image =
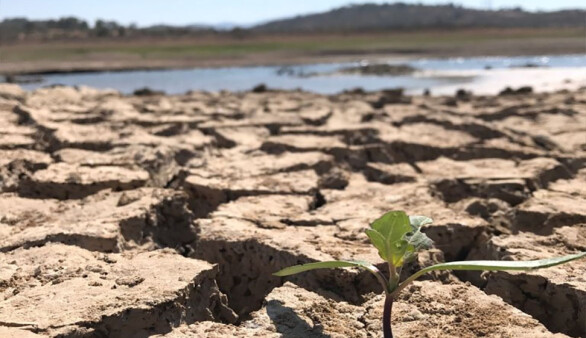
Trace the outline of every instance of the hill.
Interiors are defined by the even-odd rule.
[[[350,5],[322,13],[301,16],[273,21],[253,27],[253,31],[265,33],[304,33],[337,32],[380,31],[394,29],[461,28],[539,28],[562,27],[583,27],[585,24],[586,10],[566,10],[551,12],[528,12],[519,8],[498,10],[480,10],[466,8],[450,4],[446,5],[415,5],[400,3],[393,4],[372,4]]]

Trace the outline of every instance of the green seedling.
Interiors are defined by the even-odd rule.
[[[368,262],[361,261],[343,260],[318,262],[288,267],[275,273],[276,276],[287,276],[315,269],[349,267],[357,267],[366,270],[374,275],[382,287],[386,294],[382,321],[384,337],[389,338],[393,337],[391,327],[391,314],[393,302],[401,291],[423,274],[437,270],[468,270],[491,271],[516,270],[531,270],[550,267],[586,257],[586,252],[559,257],[529,261],[457,261],[438,264],[424,268],[415,273],[401,282],[400,277],[402,267],[416,257],[418,251],[432,247],[432,241],[420,230],[423,226],[431,224],[433,219],[423,216],[408,216],[402,211],[390,211],[372,223],[366,234],[382,259],[388,264],[389,274],[388,278],[374,265]]]

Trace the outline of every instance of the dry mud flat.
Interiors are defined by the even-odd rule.
[[[284,280],[270,274],[288,265],[330,259],[354,258],[380,262],[362,230],[386,210],[399,209],[432,217],[436,222],[426,230],[436,247],[419,255],[414,267],[458,259],[536,259],[586,250],[586,91],[480,97],[405,97],[395,90],[371,93],[354,92],[328,96],[299,92],[189,93],[178,96],[124,96],[116,92],[55,86],[27,93],[14,86],[2,85],[0,91],[0,337],[233,337],[380,337],[382,302],[375,279],[357,270],[316,271]],[[414,284],[396,303],[392,321],[397,337],[586,337],[586,262],[579,261],[559,267],[531,272],[433,274]]]

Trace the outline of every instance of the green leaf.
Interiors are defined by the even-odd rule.
[[[539,260],[525,261],[492,261],[488,260],[470,261],[457,261],[438,264],[425,268],[426,272],[436,270],[474,270],[493,271],[516,270],[531,270],[545,268],[569,262],[581,258],[586,257],[586,252],[582,252],[576,254]]]
[[[409,218],[404,211],[389,211],[379,218],[372,223],[370,227],[378,232],[385,238],[391,238],[398,241],[402,238],[403,234],[411,230]]]
[[[401,283],[399,287],[393,291],[392,296],[395,296],[410,283],[425,273],[437,270],[467,270],[490,271],[523,270],[532,270],[550,267],[558,265],[582,258],[586,257],[586,252],[581,252],[575,254],[559,257],[528,261],[492,261],[488,260],[470,261],[457,261],[437,264],[423,269],[414,274]]]
[[[375,266],[370,263],[362,261],[352,261],[338,260],[336,261],[328,261],[311,263],[293,266],[285,268],[273,274],[273,275],[278,276],[286,276],[296,274],[307,271],[317,269],[329,268],[352,267],[356,267],[363,268],[373,273],[378,273],[379,271]]]
[[[415,215],[413,216],[409,216],[409,220],[412,227],[416,228],[420,228],[423,226],[433,223],[432,219],[426,216],[421,216]]]
[[[417,252],[423,249],[429,249],[433,245],[433,241],[423,233],[421,231],[421,226],[430,224],[434,221],[430,218],[425,216],[409,216],[410,223],[412,227],[412,232],[405,235],[405,239],[407,242],[407,247],[404,255],[402,264],[411,260],[416,256]]]
[[[371,225],[372,230],[376,231],[381,236],[374,235],[373,231],[368,231],[367,234],[373,245],[377,248],[382,259],[396,266],[400,266],[403,261],[403,257],[407,248],[407,242],[404,237],[408,233],[413,230],[410,223],[409,218],[404,211],[391,211],[386,213],[381,217],[373,222]]]
[[[381,258],[397,267],[401,266],[406,262],[414,258],[417,252],[422,249],[431,247],[432,242],[425,234],[420,231],[422,226],[432,223],[431,218],[424,216],[408,216],[402,211],[392,211],[385,214],[371,224],[371,229],[367,229],[366,233],[372,243],[377,249]]]
[[[407,247],[405,252],[403,256],[403,261],[400,263],[403,264],[410,261],[416,257],[418,251],[431,248],[434,242],[418,229],[413,235],[405,237],[407,241]]]
[[[387,244],[386,239],[377,231],[373,229],[368,229],[365,231],[371,242],[377,249],[379,253],[379,255],[383,260],[388,261],[391,254],[390,248]]]

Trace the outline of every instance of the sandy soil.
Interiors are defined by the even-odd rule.
[[[125,96],[113,91],[64,87],[45,88],[28,93],[13,85],[0,85],[0,337],[147,337],[380,337],[382,302],[377,283],[369,274],[352,269],[324,270],[286,278],[272,277],[271,273],[291,264],[341,258],[370,260],[385,268],[362,231],[385,210],[400,209],[432,217],[436,222],[424,230],[435,242],[434,248],[420,254],[412,268],[458,259],[536,259],[586,250],[586,90],[494,96],[407,97],[396,91],[365,93],[355,92],[329,96],[293,91],[194,93],[176,96]],[[397,337],[586,337],[586,260],[533,272],[431,274],[408,289],[394,305],[393,326]]]

